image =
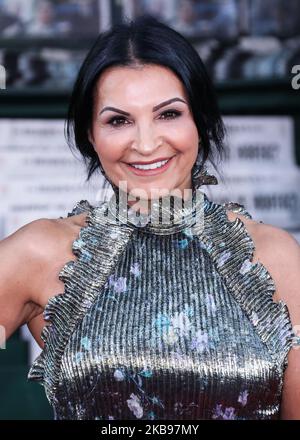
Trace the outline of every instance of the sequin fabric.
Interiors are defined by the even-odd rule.
[[[225,210],[231,210],[252,218],[243,206],[236,203],[215,204],[202,191],[203,227],[194,224],[195,216],[188,216],[183,223],[163,229],[117,223],[105,224],[103,215],[109,208],[107,202],[95,207],[84,201],[79,202],[69,215],[87,211],[87,226],[83,227],[73,245],[73,251],[78,260],[66,263],[58,276],[65,282],[65,291],[51,298],[45,308],[44,317],[49,322],[42,332],[45,347],[30,369],[28,378],[41,383],[53,408],[55,419],[92,419],[105,420],[122,419],[163,420],[206,419],[227,420],[279,418],[284,371],[287,365],[287,356],[292,344],[293,332],[287,306],[281,301],[277,303],[272,298],[275,288],[272,278],[262,263],[252,263],[254,244],[241,219],[230,222]]]

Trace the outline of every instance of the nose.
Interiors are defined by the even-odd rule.
[[[132,148],[142,155],[152,155],[152,154],[162,143],[161,139],[158,138],[153,132],[152,128],[148,125],[146,127],[140,128],[139,127],[138,132],[136,140],[132,143]]]

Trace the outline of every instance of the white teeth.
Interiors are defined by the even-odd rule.
[[[146,170],[155,169],[161,167],[167,163],[169,159],[166,160],[157,162],[151,164],[143,165],[135,165],[131,164],[134,168]]]

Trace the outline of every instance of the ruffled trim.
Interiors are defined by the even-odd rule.
[[[87,211],[86,226],[81,228],[77,239],[73,242],[72,249],[74,255],[78,257],[75,261],[71,260],[64,265],[59,274],[59,279],[65,283],[64,292],[50,298],[43,313],[44,319],[49,322],[42,331],[41,337],[45,344],[43,350],[34,362],[28,374],[28,380],[36,381],[43,385],[49,402],[54,405],[56,401],[56,393],[60,378],[60,364],[66,346],[71,335],[94,301],[99,292],[114,268],[119,257],[123,252],[134,230],[126,225],[118,225],[111,223],[107,228],[107,202],[98,207],[94,207],[85,199],[76,204],[71,213],[67,217]]]
[[[255,246],[253,241],[241,219],[237,217],[233,223],[228,219],[226,209],[242,214],[248,218],[252,218],[243,205],[231,202],[220,205],[211,201],[204,195],[205,199],[204,212],[205,227],[198,235],[210,255],[227,287],[246,314],[255,329],[261,340],[267,347],[271,357],[281,377],[287,365],[287,356],[292,344],[294,334],[287,305],[282,300],[275,302],[273,298],[276,289],[273,279],[261,262],[252,263]]]

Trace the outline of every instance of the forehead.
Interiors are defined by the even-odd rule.
[[[95,92],[98,101],[105,102],[112,99],[125,100],[131,100],[139,99],[139,101],[143,99],[147,100],[152,97],[156,101],[158,97],[169,99],[176,95],[186,98],[186,92],[183,84],[173,71],[163,66],[153,65],[146,65],[141,67],[126,67],[120,66],[107,68],[102,74],[96,83]]]

